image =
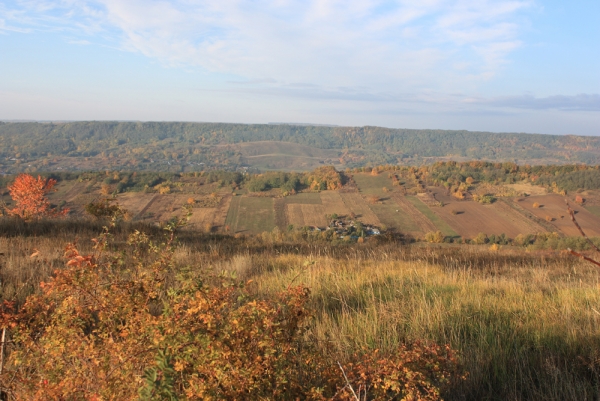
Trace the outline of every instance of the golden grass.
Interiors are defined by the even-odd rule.
[[[324,351],[334,355],[347,354],[358,348],[367,347],[389,350],[406,341],[424,339],[450,344],[461,351],[466,368],[470,373],[469,380],[455,395],[463,394],[470,399],[589,399],[596,391],[588,376],[597,378],[596,356],[600,351],[600,297],[598,273],[590,267],[561,258],[548,263],[540,258],[522,266],[500,265],[492,257],[488,268],[478,270],[421,260],[401,260],[391,257],[374,260],[357,258],[340,259],[294,255],[283,255],[270,259],[270,271],[254,275],[256,294],[266,297],[293,282],[305,282],[312,290],[312,302],[317,314],[311,334],[322,344]],[[286,266],[282,270],[273,266]]]
[[[235,238],[183,232],[173,260],[177,268],[189,268],[200,271],[229,272],[244,280],[255,297],[269,297],[292,284],[304,283],[311,288],[311,304],[315,316],[306,338],[318,343],[324,353],[338,360],[362,347],[390,350],[405,341],[423,339],[449,344],[460,351],[462,360],[469,375],[467,381],[447,395],[447,399],[464,400],[518,400],[522,399],[571,400],[595,399],[598,393],[597,384],[600,380],[600,274],[592,265],[563,254],[526,252],[506,247],[493,251],[486,246],[405,246],[395,243],[376,243],[370,240],[366,244],[333,246],[327,243],[281,243],[261,237]],[[22,300],[64,263],[62,256],[64,246],[78,236],[82,254],[90,250],[90,239],[99,231],[100,223],[66,222],[31,225],[0,224],[1,298]],[[124,249],[125,235],[135,229],[143,229],[159,239],[160,231],[150,226],[122,225],[116,233],[115,252]]]

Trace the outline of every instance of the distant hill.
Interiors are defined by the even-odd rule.
[[[600,160],[600,137],[567,136],[439,130],[392,129],[379,127],[347,127],[298,125],[159,122],[69,122],[62,123],[6,122],[0,124],[0,168],[4,173],[41,170],[101,170],[105,169],[169,171],[176,172],[218,168],[235,169],[243,166],[265,170],[310,170],[319,165],[332,164],[340,168],[387,164],[419,164],[442,160],[473,160],[508,161],[524,164],[552,164],[575,163],[599,164]]]

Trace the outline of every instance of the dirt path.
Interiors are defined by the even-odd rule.
[[[231,202],[232,198],[232,193],[224,195],[216,209],[212,223],[213,227],[218,230],[223,230],[225,227],[225,223]]]
[[[149,201],[135,217],[137,219],[142,219],[144,215],[152,205],[152,204],[161,196],[157,194]]]

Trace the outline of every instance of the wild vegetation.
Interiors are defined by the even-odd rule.
[[[475,400],[534,399],[577,400],[598,398],[599,300],[600,276],[592,253],[600,244],[599,239],[567,235],[566,223],[581,231],[597,220],[585,207],[597,201],[593,193],[584,191],[573,198],[577,216],[560,195],[508,196],[496,170],[513,175],[514,165],[478,165],[480,175],[464,166],[439,164],[422,168],[380,167],[341,173],[327,166],[306,174],[268,173],[260,175],[221,171],[181,174],[104,172],[80,174],[36,195],[46,179],[20,176],[20,194],[38,199],[20,212],[0,218],[0,299],[4,301],[0,316],[4,336],[0,366],[0,393],[8,399],[422,399]],[[471,226],[484,230],[496,222],[464,221],[471,216],[518,216],[528,224],[497,227],[537,227],[541,230],[511,236],[482,231],[466,238],[455,233]],[[90,200],[84,206],[69,202],[73,209],[65,220],[47,212],[60,197],[79,198]],[[555,216],[554,207],[566,214],[568,219],[537,222],[534,214]],[[119,183],[142,191],[134,195],[103,190]],[[476,196],[490,196],[489,190],[499,197],[487,205],[474,202]],[[186,204],[186,225],[173,210],[177,204]],[[139,210],[125,211],[119,204],[141,201]],[[442,179],[444,169],[456,170],[465,174]],[[463,200],[447,194],[462,184]],[[165,214],[155,222],[144,217],[148,212]],[[322,220],[331,228],[315,229]],[[418,225],[422,236],[410,235]],[[247,193],[257,183],[266,186]],[[47,208],[34,213],[39,202]],[[283,187],[294,181],[296,190]],[[582,224],[574,227],[569,217]]]
[[[276,234],[239,238],[182,230],[175,238],[168,229],[119,222],[110,236],[101,233],[100,223],[64,220],[17,223],[5,219],[0,224],[0,245],[4,251],[1,275],[4,304],[2,322],[7,331],[6,357],[1,378],[2,390],[13,397],[55,399],[84,396],[100,399],[239,398],[258,399],[262,396],[278,398],[353,399],[352,389],[372,399],[398,399],[411,394],[418,399],[437,399],[438,394],[448,400],[513,399],[594,399],[599,371],[597,363],[599,316],[597,312],[599,273],[592,265],[568,255],[527,253],[508,248],[403,245],[393,238],[333,246],[310,238],[291,240]],[[79,241],[76,246],[67,245],[76,230]]]

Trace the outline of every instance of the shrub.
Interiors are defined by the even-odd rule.
[[[370,204],[375,204],[379,202],[380,202],[380,197],[376,195],[372,195],[368,197]]]
[[[538,202],[534,202],[533,204],[533,208],[540,208],[541,206]]]
[[[480,233],[472,239],[473,243],[478,244],[478,245],[485,244],[488,242],[488,238],[486,234],[484,233]]]
[[[490,204],[495,202],[496,200],[496,198],[494,196],[490,195],[484,195],[479,198],[479,202],[483,204]]]
[[[97,219],[108,218],[118,218],[123,216],[127,212],[116,203],[112,203],[116,200],[112,199],[104,199],[104,200],[89,202],[85,207],[85,211],[90,215]]]
[[[426,234],[425,235],[425,240],[432,243],[443,243],[445,238],[441,231],[437,231],[435,232],[430,232]]]
[[[388,355],[367,349],[350,353],[344,364],[328,359],[307,336],[311,313],[307,306],[310,291],[302,285],[288,288],[271,299],[254,299],[242,283],[229,276],[202,275],[195,268],[175,273],[173,266],[173,224],[163,244],[156,243],[143,233],[135,232],[129,237],[130,255],[106,256],[111,236],[106,232],[97,239],[94,255],[83,255],[71,244],[64,253],[68,261],[64,269],[57,270],[52,280],[43,284],[41,293],[29,297],[21,310],[14,310],[10,303],[4,303],[0,318],[0,325],[11,328],[13,349],[6,362],[0,383],[11,399],[117,399],[121,400],[190,399],[299,399],[325,400],[335,398],[350,400],[354,388],[369,395],[369,399],[405,399],[438,400],[441,392],[456,378],[461,378],[455,353],[448,347],[416,342],[410,345],[402,345]]]

